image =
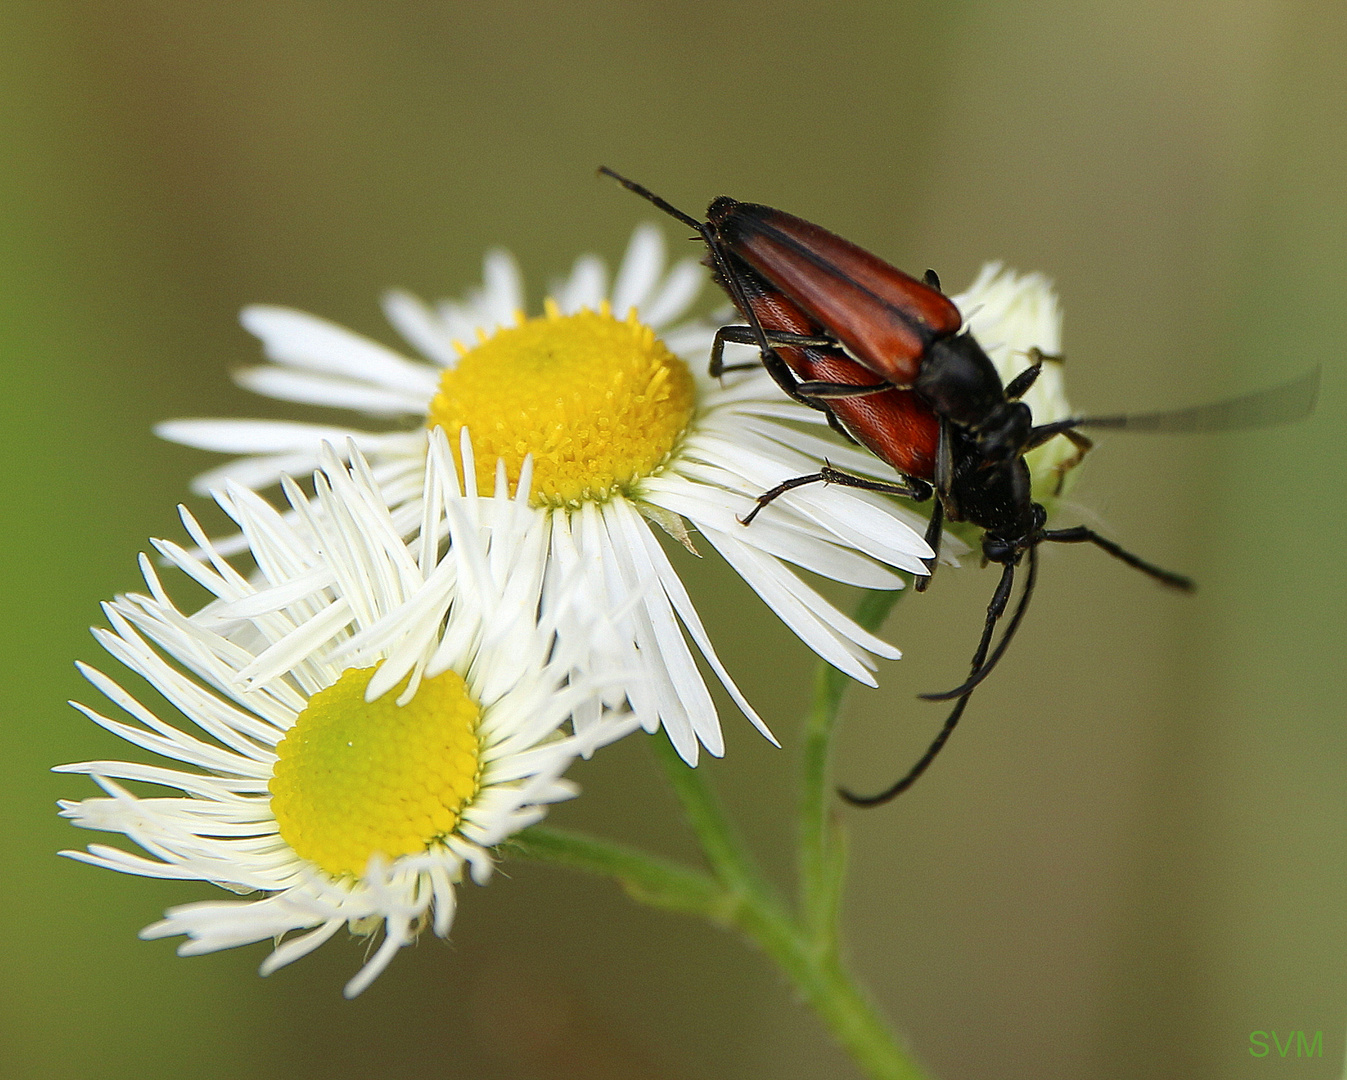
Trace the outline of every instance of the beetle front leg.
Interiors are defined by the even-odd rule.
[[[751,369],[757,365],[751,363],[725,365],[723,361],[724,344],[728,342],[754,346],[760,345],[753,326],[739,325],[726,325],[718,329],[713,340],[709,370],[710,375],[717,378],[725,372]],[[830,337],[764,329],[763,335],[769,346],[834,348],[838,343]]]
[[[821,381],[795,381],[792,374],[793,389],[788,389],[774,373],[773,378],[796,400],[807,403],[806,399],[825,400],[869,395],[897,388],[908,388],[887,382],[862,385]],[[725,342],[749,345],[758,345],[757,336],[752,326],[730,325],[718,328],[713,341],[708,371],[711,377],[718,378],[725,373],[752,369],[758,365],[752,363],[725,365],[723,358]],[[772,348],[760,360],[771,373],[774,363],[785,363],[775,354],[774,347],[808,348],[837,348],[837,343],[833,338],[764,329],[764,338]]]
[[[757,364],[747,364],[726,366],[723,361],[724,345],[727,341],[740,344],[759,345],[759,340],[755,328],[747,326],[723,326],[717,330],[713,342],[708,370],[711,377],[718,378],[727,371],[748,370]],[[786,363],[768,346],[761,354],[761,364],[783,392],[796,401],[822,411],[826,411],[826,405],[809,401],[801,396],[797,389],[797,379]]]
[[[948,421],[942,416],[939,422],[937,447],[934,468],[934,486],[936,500],[925,538],[935,555],[927,563],[931,573],[915,582],[916,591],[922,592],[928,587],[935,571],[942,535],[946,504],[950,504],[951,516],[958,520],[952,497],[953,461],[953,452]]]
[[[1042,359],[1038,359],[1038,349],[1033,349],[1032,354],[1035,358],[1031,366],[1023,370],[1006,385],[1004,395],[1007,401],[1019,401],[1032,386],[1042,371]]]
[[[1053,466],[1053,472],[1057,478],[1053,493],[1055,497],[1061,493],[1066,473],[1080,464],[1086,454],[1094,445],[1093,441],[1071,427],[1065,427],[1060,423],[1042,425],[1031,430],[1024,447],[1026,453],[1046,443],[1051,439],[1060,435],[1068,439],[1075,448],[1075,453]]]
[[[719,328],[714,337],[708,369],[710,376],[717,379],[726,372],[753,369],[757,364],[725,365],[723,359],[724,345],[726,341],[739,344],[760,345],[757,330],[750,326],[731,325]],[[761,364],[781,389],[792,399],[820,411],[827,411],[827,405],[811,399],[799,392],[797,378],[786,363],[769,345],[765,350],[760,346]],[[779,341],[774,343],[785,345],[797,345],[800,341],[811,343],[822,340],[798,335],[779,334],[763,331],[763,340],[771,342],[774,337],[786,337],[799,339],[795,341]]]
[[[800,397],[825,401],[846,398],[867,396],[895,389],[907,389],[906,386],[884,382],[875,384],[854,384],[819,381],[802,381],[797,384],[796,389]]]
[[[928,567],[928,574],[914,582],[916,591],[923,592],[928,586],[934,573],[938,562],[940,546],[943,533],[943,502],[938,498],[933,501],[930,521],[924,537],[925,541],[932,550],[933,554],[931,558],[923,561]]]

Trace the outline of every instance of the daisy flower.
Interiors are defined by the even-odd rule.
[[[150,877],[204,881],[259,898],[188,903],[142,931],[142,938],[187,935],[179,954],[194,955],[268,939],[278,942],[261,967],[263,975],[306,954],[342,928],[384,938],[344,992],[359,994],[427,924],[441,937],[448,935],[463,874],[482,885],[492,873],[492,847],[543,817],[547,806],[577,793],[563,775],[573,759],[636,728],[630,716],[594,709],[582,731],[566,730],[567,718],[603,688],[575,680],[566,644],[588,631],[556,632],[588,611],[556,588],[542,598],[544,529],[525,503],[504,496],[477,498],[471,474],[460,493],[453,458],[437,431],[422,472],[422,540],[406,544],[358,450],[347,467],[329,452],[310,499],[286,483],[293,514],[284,516],[250,491],[234,484],[216,497],[245,536],[257,573],[252,580],[232,568],[185,509],[182,517],[199,555],[164,540],[155,549],[217,598],[190,615],[170,601],[150,559],[140,559],[148,593],[125,595],[104,606],[110,626],[93,632],[112,657],[149,683],[180,716],[163,720],[102,671],[81,664],[82,673],[130,722],[75,704],[92,721],[170,764],[94,761],[57,769],[92,776],[105,796],[60,803],[62,814],[83,828],[122,833],[145,854],[99,843],[65,854],[93,865]],[[424,631],[391,645],[370,640],[380,621],[447,580],[455,596]],[[124,782],[181,794],[139,795]]]
[[[681,321],[706,275],[690,258],[667,270],[660,230],[644,226],[634,236],[610,290],[602,262],[585,256],[553,290],[538,318],[524,318],[521,275],[507,254],[487,255],[483,286],[460,301],[429,306],[402,292],[385,297],[385,315],[421,357],[415,360],[311,315],[276,307],[247,307],[242,323],[262,340],[269,363],[239,373],[242,385],[275,398],[350,409],[394,421],[393,431],[240,420],[177,420],[159,426],[161,436],[200,448],[246,455],[196,479],[198,490],[229,480],[258,489],[314,464],[323,441],[359,446],[406,536],[418,520],[417,500],[429,430],[443,428],[454,446],[461,429],[471,430],[479,482],[489,488],[498,458],[513,485],[530,454],[534,465],[531,505],[547,531],[545,589],[578,574],[588,603],[618,620],[619,634],[591,643],[581,666],[631,671],[625,694],[648,731],[663,727],[684,760],[696,763],[699,744],[717,756],[724,750],[715,707],[691,647],[695,647],[740,708],[769,739],[770,734],[721,664],[687,592],[648,523],[658,525],[695,552],[692,529],[722,556],[812,650],[850,676],[873,686],[876,660],[900,654],[836,609],[790,567],[865,588],[896,589],[904,584],[894,569],[924,574],[923,519],[890,498],[855,490],[808,485],[781,497],[747,528],[739,523],[758,495],[789,477],[816,472],[825,458],[838,468],[874,471],[874,461],[819,432],[819,414],[787,400],[760,368],[712,380],[705,373],[715,323]]]
[[[1065,394],[1061,350],[1062,314],[1052,282],[1040,273],[1021,274],[994,261],[984,264],[970,289],[951,298],[965,316],[965,326],[977,338],[1005,383],[1032,364],[1036,352],[1044,361],[1038,378],[1023,399],[1030,408],[1035,424],[1049,423],[1072,416]],[[1072,468],[1080,461],[1080,452],[1064,437],[1056,437],[1028,453],[1025,460],[1030,469],[1036,499],[1062,495]]]

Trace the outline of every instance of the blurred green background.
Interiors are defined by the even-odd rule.
[[[855,1073],[762,959],[710,928],[631,905],[609,884],[514,862],[486,889],[465,888],[451,943],[425,938],[354,1004],[339,997],[363,946],[344,938],[268,980],[255,976],[263,946],[188,961],[134,934],[169,904],[210,896],[210,888],[126,878],[57,859],[52,852],[91,839],[56,820],[53,800],[92,793],[87,781],[47,774],[50,764],[123,752],[61,702],[88,694],[70,662],[97,656],[86,630],[100,599],[137,584],[133,559],[148,535],[178,536],[174,504],[210,457],[154,440],[150,424],[177,415],[294,415],[231,387],[228,373],[258,356],[235,314],[248,301],[293,304],[393,343],[376,299],[390,285],[444,297],[475,283],[486,246],[512,247],[537,290],[585,249],[615,259],[647,208],[593,171],[609,163],[692,210],[723,192],[816,219],[914,271],[933,265],[955,291],[990,257],[1054,276],[1064,299],[1070,395],[1083,409],[1113,411],[1194,403],[1268,384],[1324,363],[1319,413],[1293,429],[1179,438],[1110,436],[1090,459],[1060,523],[1092,522],[1147,557],[1200,578],[1195,598],[1174,597],[1093,550],[1047,551],[1040,595],[1019,642],[928,779],[886,810],[845,813],[854,845],[847,931],[857,966],[935,1076],[947,1078],[1340,1076],[1347,1022],[1347,739],[1343,727],[1344,493],[1342,357],[1347,336],[1347,7],[1335,0],[1156,3],[605,2],[509,3],[10,0],[0,10],[0,352],[4,373],[4,722],[0,729],[0,901],[10,923],[0,959],[0,1078],[468,1077],[827,1078]],[[886,631],[908,654],[849,702],[837,773],[858,788],[883,785],[911,762],[943,714],[912,699],[964,671],[994,575],[971,568],[900,604]],[[789,736],[810,680],[806,652],[720,567],[683,560],[727,662],[776,729]],[[553,819],[683,855],[690,849],[642,740],[633,738],[576,771],[587,792]],[[793,747],[772,751],[728,710],[730,754],[711,771],[768,862],[785,877]],[[1252,1058],[1250,1030],[1323,1032],[1323,1059]]]

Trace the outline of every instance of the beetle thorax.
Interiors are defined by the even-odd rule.
[[[955,336],[935,339],[930,345],[913,388],[939,413],[955,423],[971,428],[980,428],[996,408],[1005,401],[1003,384],[992,362],[971,334],[963,333]]]

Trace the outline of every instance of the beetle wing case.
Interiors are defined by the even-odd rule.
[[[913,391],[894,388],[861,396],[832,398],[827,403],[828,410],[854,440],[905,476],[933,480],[940,421],[930,405]],[[820,333],[820,329],[801,308],[736,256],[730,256],[739,291],[763,329],[808,335]],[[874,383],[875,375],[838,348],[780,345],[772,348],[799,380],[868,387]]]
[[[924,354],[934,340],[957,333],[963,321],[959,310],[947,297],[854,244],[810,222],[767,206],[720,197],[708,207],[708,219],[725,246],[797,302],[818,324],[829,329],[863,365],[889,382],[908,386],[916,379]]]

